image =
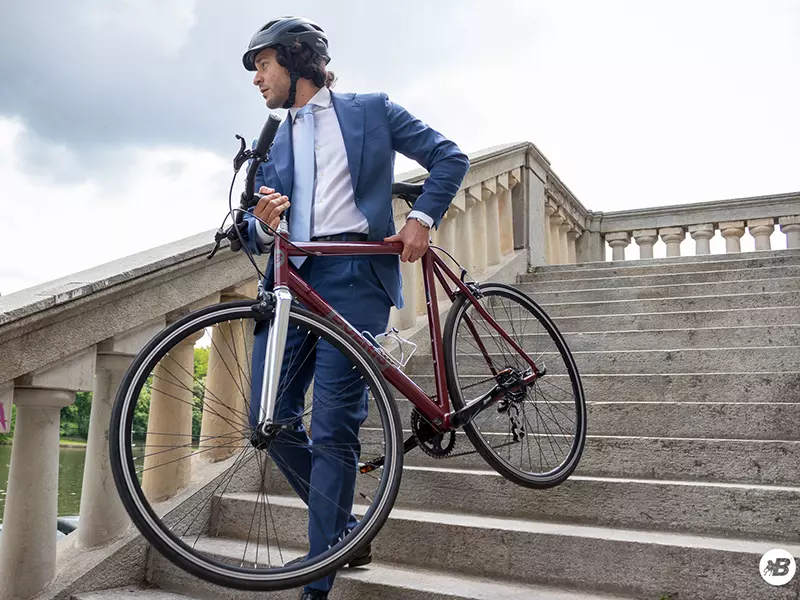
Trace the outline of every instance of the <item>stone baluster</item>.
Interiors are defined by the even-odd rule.
[[[467,204],[472,224],[473,244],[473,253],[472,253],[474,276],[481,274],[487,268],[486,219],[486,204],[483,200],[483,184],[471,186],[467,191]]]
[[[165,319],[161,317],[98,344],[97,349],[95,381],[92,398],[90,422],[80,504],[80,526],[77,531],[77,548],[87,548],[101,546],[123,535],[129,526],[129,519],[117,493],[110,467],[109,450],[109,430],[112,407],[121,381],[136,353],[165,326]]]
[[[581,231],[577,227],[573,227],[570,231],[567,232],[568,252],[568,264],[577,264],[577,239],[582,235]]]
[[[561,256],[560,226],[564,223],[565,217],[560,212],[556,212],[549,217],[550,227],[550,238],[551,260],[551,264],[563,264],[565,259]]]
[[[156,502],[168,499],[189,483],[191,478],[192,430],[192,411],[194,400],[194,345],[206,333],[202,330],[186,338],[174,347],[165,355],[154,369],[143,468],[142,488],[149,501]]]
[[[747,226],[751,235],[755,238],[755,251],[769,251],[771,248],[770,236],[774,233],[774,228],[775,222],[773,218],[766,218],[762,219],[747,220]]]
[[[699,224],[695,225],[691,225],[688,229],[691,236],[695,241],[696,248],[694,253],[697,255],[706,255],[710,254],[710,240],[715,236],[715,228],[713,224]]]
[[[634,239],[640,250],[640,259],[653,259],[653,248],[658,239],[658,233],[656,229],[645,229],[643,230],[635,230],[632,234]]]
[[[681,256],[680,247],[681,242],[685,239],[686,233],[683,227],[669,227],[665,228],[659,229],[659,235],[666,245],[667,248],[666,253],[667,257],[677,257]]]
[[[744,234],[745,228],[744,230],[745,225],[743,221],[738,221],[734,222],[723,222],[719,223],[719,228],[722,236],[726,242],[726,253],[736,253],[741,252],[740,239]]]
[[[199,441],[200,455],[206,462],[216,462],[227,459],[238,449],[236,445],[242,440],[241,425],[248,422],[251,383],[250,379],[253,342],[253,330],[244,323],[222,323],[213,328],[209,354],[203,402],[201,429]],[[257,294],[257,281],[222,292],[221,301],[229,301],[255,298]]]
[[[795,215],[793,216],[781,217],[779,220],[781,231],[787,235],[787,249],[800,249],[800,215]]]
[[[457,208],[451,207],[445,214],[440,223],[439,227],[433,233],[434,244],[446,250],[455,257],[457,226]],[[440,309],[445,307],[449,304],[449,300],[443,288],[439,285],[437,280],[436,286]],[[444,260],[451,268],[455,267],[449,259],[445,255]]]
[[[498,200],[500,253],[505,256],[514,250],[513,219],[513,212],[511,195],[513,186],[515,182],[514,178],[509,173],[505,173],[497,177],[498,192],[499,196]]]
[[[91,347],[15,380],[13,400],[17,410],[3,523],[3,536],[0,545],[0,599],[5,600],[33,597],[50,583],[55,575],[60,431],[60,410],[74,402],[76,391],[88,391],[92,389],[95,370],[95,348]]]
[[[562,264],[567,264],[570,262],[569,257],[569,247],[567,234],[574,228],[568,216],[563,215],[564,221],[558,228],[559,236],[559,254]]]
[[[556,260],[553,253],[553,249],[551,217],[557,212],[557,207],[549,202],[545,203],[545,220],[544,227],[545,241],[546,263],[549,264],[556,264]]]
[[[499,264],[501,259],[500,234],[499,202],[497,180],[495,177],[482,182],[483,202],[485,206],[486,257],[487,266],[493,266]]]
[[[473,270],[473,254],[474,246],[472,222],[470,212],[471,208],[476,200],[462,191],[455,197],[454,204],[459,205],[461,209],[456,218],[456,222],[458,234],[456,246],[456,252],[455,256],[465,269],[469,270]]]
[[[612,249],[612,261],[620,261],[625,260],[625,248],[630,244],[630,234],[626,232],[614,232],[606,235],[606,241]]]

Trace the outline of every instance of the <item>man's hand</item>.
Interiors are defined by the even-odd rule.
[[[257,204],[253,212],[254,215],[266,223],[273,229],[277,229],[280,221],[281,214],[288,208],[290,204],[287,196],[276,193],[274,189],[263,186],[259,189],[259,193],[264,195]]]
[[[403,242],[403,250],[401,256],[401,261],[406,262],[414,262],[423,256],[429,247],[430,231],[420,223],[414,219],[409,219],[399,232],[394,235],[384,239],[385,242]]]

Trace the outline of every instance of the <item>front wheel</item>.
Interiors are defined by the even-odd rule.
[[[499,401],[485,409],[463,428],[479,454],[498,472],[518,485],[534,488],[548,488],[562,483],[576,468],[584,447],[586,434],[586,409],[583,391],[576,364],[562,336],[551,319],[533,300],[513,287],[497,283],[485,283],[478,286],[480,292],[477,302],[510,338],[534,361],[537,370],[545,373],[531,384],[505,393]],[[462,409],[472,400],[485,394],[510,375],[524,378],[530,367],[525,359],[477,309],[471,300],[462,294],[450,308],[443,333],[444,352],[448,389],[455,410]]]
[[[259,435],[257,404],[251,412],[251,396],[258,399],[261,378],[253,375],[255,341],[265,336],[275,313],[253,311],[254,300],[214,305],[185,316],[154,337],[135,358],[121,383],[114,406],[109,437],[112,470],[119,495],[134,524],[155,549],[186,571],[219,585],[248,590],[278,590],[308,584],[347,564],[378,532],[388,516],[398,492],[402,468],[402,425],[389,388],[376,364],[341,328],[318,316],[293,306],[289,318],[291,346],[287,343],[278,389],[276,427],[267,435]],[[315,376],[314,364],[321,355],[328,370],[321,383]],[[363,462],[377,463],[381,466],[361,475]],[[325,545],[311,548],[312,534]],[[338,376],[332,376],[330,364],[336,364]]]

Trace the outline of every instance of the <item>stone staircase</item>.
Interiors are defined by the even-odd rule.
[[[407,454],[402,488],[393,515],[373,545],[376,562],[369,569],[342,570],[332,598],[398,600],[545,600],[624,598],[692,600],[800,599],[800,575],[784,587],[770,587],[758,573],[759,558],[767,550],[779,546],[800,557],[800,251],[783,251],[544,267],[523,277],[519,285],[554,316],[577,360],[589,405],[587,447],[576,474],[558,488],[541,491],[518,488],[489,469],[476,454],[436,461],[417,451]],[[257,594],[219,588],[193,578],[151,550],[146,588],[126,588],[74,595],[81,600],[216,598],[296,598],[297,591]],[[241,553],[243,520],[256,500],[256,492],[227,497],[220,507],[220,536],[204,540],[220,554]],[[288,525],[303,514],[299,501],[277,488],[273,506],[278,522]],[[415,380],[432,391],[429,356],[414,360]],[[468,450],[468,440],[461,435],[457,450]],[[408,403],[401,399],[401,415],[408,416]]]

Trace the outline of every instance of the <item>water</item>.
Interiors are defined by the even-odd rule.
[[[84,466],[86,451],[85,447],[61,447],[59,451],[59,475],[58,516],[78,515],[79,511]],[[0,445],[0,524],[2,522],[6,496],[12,445]]]

